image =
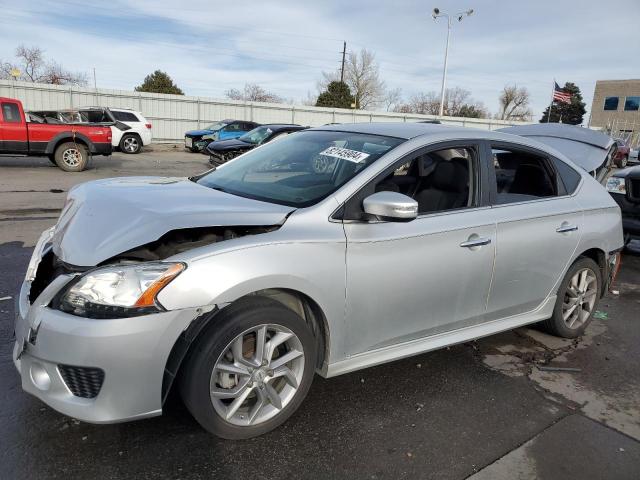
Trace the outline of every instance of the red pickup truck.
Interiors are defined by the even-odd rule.
[[[46,156],[61,169],[70,172],[79,172],[86,168],[90,155],[110,155],[112,151],[112,135],[110,127],[106,126],[73,124],[48,124],[45,119],[33,118],[28,122],[21,101],[14,99],[0,97],[0,154],[34,156]]]

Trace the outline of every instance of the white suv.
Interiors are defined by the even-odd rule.
[[[135,154],[140,152],[143,146],[150,145],[152,138],[152,124],[139,112],[130,109],[118,108],[90,107],[80,110],[87,118],[91,122],[97,123],[110,122],[116,122],[111,126],[112,134],[112,146],[127,154]]]

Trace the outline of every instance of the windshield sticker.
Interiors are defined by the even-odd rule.
[[[356,163],[360,163],[370,156],[369,154],[362,152],[345,148],[333,146],[326,149],[319,154],[321,155],[328,156]]]

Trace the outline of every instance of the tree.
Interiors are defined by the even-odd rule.
[[[346,108],[352,108],[352,104],[355,103],[355,99],[346,83],[338,81],[328,83],[327,90],[319,95],[315,105],[321,107]]]
[[[571,82],[566,82],[563,88],[565,92],[571,93],[571,98],[570,103],[566,103],[553,101],[551,108],[551,114],[549,119],[549,107],[547,107],[543,113],[540,123],[545,123],[549,121],[552,123],[562,123],[576,125],[582,124],[584,115],[586,112],[585,104],[578,86]]]
[[[230,89],[225,92],[226,97],[233,100],[246,101],[277,103],[283,103],[284,99],[276,94],[265,90],[264,88],[257,84],[247,83],[242,91],[234,88]]]
[[[351,52],[346,56],[344,75],[344,81],[349,87],[355,99],[356,108],[360,109],[375,108],[378,103],[382,100],[385,92],[385,84],[379,77],[379,67],[375,60],[375,54],[363,48],[359,53]],[[331,73],[323,72],[323,80],[320,81],[318,87],[319,91],[325,91],[330,82],[340,80],[340,70]]]
[[[386,109],[387,112],[394,111],[396,107],[400,106],[402,102],[402,90],[399,88],[394,88],[396,89],[387,90],[384,95],[382,101],[383,105]]]
[[[151,74],[147,75],[141,85],[137,86],[134,90],[139,92],[160,93],[167,94],[184,95],[184,92],[176,85],[168,74],[160,70],[156,70]]]
[[[454,87],[445,91],[444,105],[443,112],[445,116],[479,118],[485,118],[490,115],[483,104],[472,99],[470,92],[459,87]],[[435,91],[416,93],[411,97],[408,104],[400,105],[395,108],[394,111],[404,113],[414,113],[430,115],[439,115],[441,96]]]
[[[16,63],[10,62],[0,61],[0,78],[5,79],[15,78],[11,75],[13,70],[20,72],[17,80],[60,85],[85,85],[87,81],[86,73],[66,71],[59,63],[52,61],[46,61],[44,57],[44,51],[38,47],[28,47],[21,45],[15,50]]]
[[[489,116],[485,108],[479,103],[475,104],[463,104],[456,116],[460,117],[473,118],[485,118]]]
[[[502,120],[513,120],[530,121],[532,116],[532,112],[529,106],[530,98],[529,91],[524,87],[519,87],[515,84],[511,85],[505,85],[500,95],[499,99],[500,109],[496,117]]]

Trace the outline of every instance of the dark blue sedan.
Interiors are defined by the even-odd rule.
[[[252,130],[261,124],[255,122],[235,120],[231,119],[226,119],[221,121],[213,123],[203,129],[188,131],[185,134],[185,147],[193,152],[200,152],[210,143],[214,141],[232,139],[237,138]]]

